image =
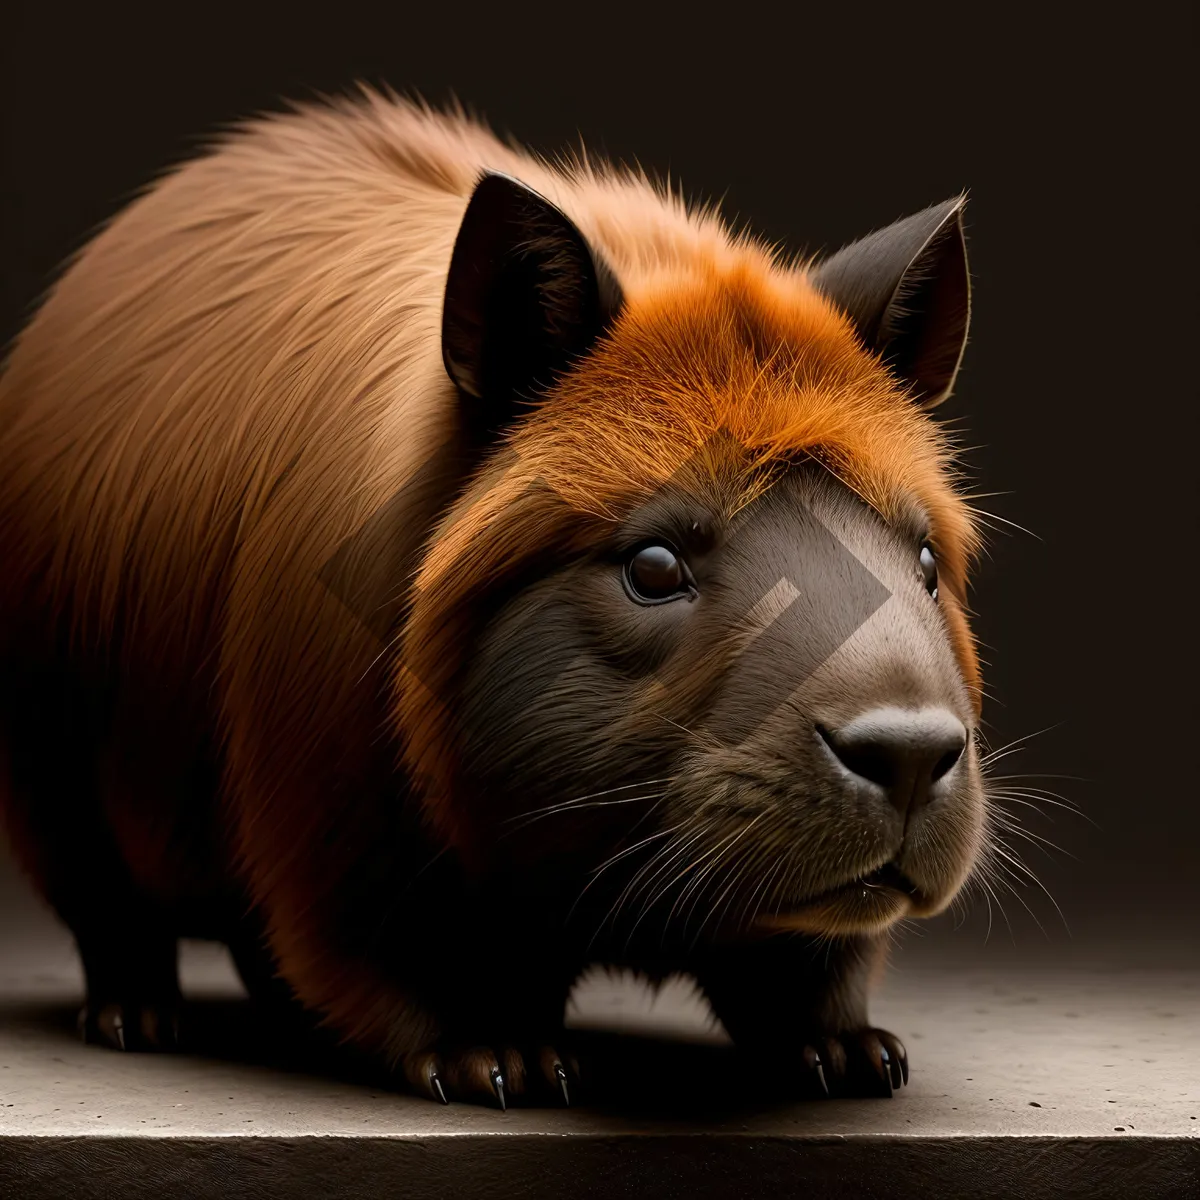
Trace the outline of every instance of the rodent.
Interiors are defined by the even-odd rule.
[[[908,1078],[903,1044],[868,1021],[867,991],[895,921],[942,911],[968,878],[986,842],[987,804],[976,741],[982,688],[964,596],[980,536],[958,481],[954,445],[929,412],[953,387],[971,310],[961,196],[893,224],[821,261],[790,261],[634,172],[582,159],[553,163],[502,143],[474,118],[370,91],[251,120],[149,186],[75,256],[10,350],[0,381],[0,679],[0,804],[20,860],[75,935],[86,972],[85,1037],[125,1049],[170,1048],[178,1036],[177,938],[227,941],[253,995],[288,1002],[431,1098],[496,1101],[568,1095],[576,1080],[562,1013],[571,985],[590,962],[627,965],[654,978],[690,971],[736,1042],[802,1091],[888,1091]]]

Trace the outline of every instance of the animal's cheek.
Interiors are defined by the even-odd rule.
[[[635,611],[622,615],[622,619],[581,625],[579,648],[596,662],[631,680],[653,680],[663,689],[670,688],[704,662],[703,638],[697,638],[694,626],[688,624],[680,610],[688,607],[686,600],[644,609],[628,604]]]

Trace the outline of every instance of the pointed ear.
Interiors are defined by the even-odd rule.
[[[865,344],[880,355],[926,406],[938,405],[951,391],[966,341],[970,311],[970,284],[962,222],[965,197],[961,196],[904,219],[840,250],[811,273],[812,282],[852,318]]]
[[[500,173],[485,172],[469,201],[454,247],[445,290],[442,327],[443,358],[447,371],[462,395],[470,434],[483,441],[515,419],[518,405],[546,386],[575,358],[587,352],[617,314],[622,304],[621,290],[611,272],[564,213],[518,180]]]

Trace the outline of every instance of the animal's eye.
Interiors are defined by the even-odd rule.
[[[938,595],[938,574],[936,558],[931,547],[927,543],[922,545],[919,558],[921,572],[925,586],[930,595],[936,600]]]
[[[695,595],[694,581],[684,561],[667,545],[655,543],[641,547],[627,561],[624,572],[625,586],[632,598],[642,604],[653,604]]]

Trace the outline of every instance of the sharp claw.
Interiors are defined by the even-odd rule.
[[[830,1097],[830,1090],[825,1077],[823,1066],[818,1056],[815,1066],[815,1074],[822,1090],[822,1094],[826,1097]]]
[[[448,1105],[449,1101],[446,1095],[439,1075],[436,1069],[431,1068],[428,1075],[430,1087],[443,1105]]]
[[[880,1055],[887,1081],[893,1090],[900,1088],[905,1081],[905,1069],[900,1054],[893,1055],[886,1046],[881,1046]]]
[[[122,1015],[118,1014],[113,1017],[112,1025],[115,1036],[121,1050],[125,1052],[126,1046],[124,1031],[124,1023]]]
[[[490,1073],[490,1080],[502,1111],[506,1111],[506,1104],[503,1075],[498,1067],[493,1067]]]
[[[823,1095],[828,1097],[830,1092],[824,1072],[823,1064],[819,1054],[813,1048],[807,1047],[804,1053],[805,1064],[816,1079],[820,1086]]]
[[[565,1105],[570,1108],[570,1099],[568,1087],[567,1074],[563,1064],[560,1062],[554,1064],[554,1073]]]
[[[900,1067],[903,1085],[907,1086],[909,1079],[909,1066],[906,1053],[902,1051],[899,1057]]]
[[[893,1087],[891,1075],[891,1058],[889,1053],[886,1048],[880,1045],[880,1073],[881,1081],[886,1091],[887,1096],[891,1097],[893,1093]]]

